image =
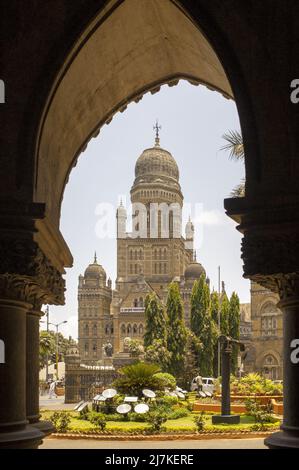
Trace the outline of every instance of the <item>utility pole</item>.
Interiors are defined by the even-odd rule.
[[[49,331],[49,306],[47,305],[45,313],[46,313],[46,328],[47,334]],[[48,360],[49,362],[48,352],[46,355],[46,383],[48,383],[49,376],[48,371]]]
[[[221,275],[220,266],[218,266],[218,295],[219,299],[218,306],[219,304],[218,319],[218,326],[219,334],[221,334],[221,308],[220,295]],[[219,340],[218,342],[218,377],[220,377],[221,371],[221,346]]]
[[[48,322],[52,325],[55,326],[56,330],[56,377],[57,381],[59,379],[58,370],[59,352],[59,340],[58,329],[60,325],[67,323],[67,320],[66,320],[56,324]]]

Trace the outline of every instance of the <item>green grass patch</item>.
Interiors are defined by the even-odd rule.
[[[240,424],[237,425],[225,424],[212,425],[212,414],[204,414],[205,424],[204,430],[209,432],[216,431],[214,432],[247,431],[252,431],[251,427],[255,424],[253,417],[244,414],[240,416]],[[137,433],[146,431],[149,427],[148,423],[129,421],[107,421],[106,431],[109,433]],[[167,420],[163,427],[165,428],[165,432],[188,432],[192,433],[196,432],[196,427],[194,422],[194,418],[198,413],[190,413],[189,415],[181,418]],[[69,432],[88,433],[98,432],[97,428],[92,424],[89,421],[80,419],[78,412],[72,411],[67,411],[71,416],[71,421],[69,427]],[[49,419],[53,411],[46,411],[41,411],[41,419],[45,420]],[[279,427],[280,422],[278,419],[276,423],[266,424],[266,428],[270,430],[275,429]]]

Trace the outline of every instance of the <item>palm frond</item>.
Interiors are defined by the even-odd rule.
[[[223,146],[220,150],[227,151],[229,151],[229,158],[235,160],[239,160],[244,161],[245,156],[244,151],[243,139],[241,134],[239,131],[231,130],[230,130],[222,136],[225,141],[226,139],[227,143],[227,144]]]
[[[234,198],[243,197],[245,196],[245,179],[242,179],[242,182],[238,185],[231,191],[230,196]]]

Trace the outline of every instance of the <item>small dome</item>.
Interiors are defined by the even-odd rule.
[[[186,268],[184,276],[186,281],[191,280],[196,280],[200,278],[203,273],[205,277],[206,275],[206,273],[202,265],[196,261],[192,261]]]
[[[94,262],[87,267],[84,274],[84,277],[88,279],[106,279],[106,273],[104,269],[101,265],[97,263],[97,259],[95,254],[95,257]]]

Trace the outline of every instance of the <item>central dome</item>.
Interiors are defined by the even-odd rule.
[[[135,166],[135,177],[139,179],[145,176],[157,176],[166,177],[174,179],[178,181],[179,179],[179,170],[176,162],[171,153],[164,149],[158,146],[156,146],[148,149],[145,149],[138,159]]]

